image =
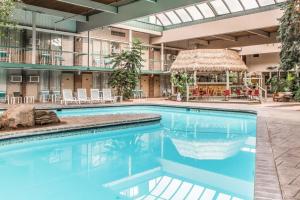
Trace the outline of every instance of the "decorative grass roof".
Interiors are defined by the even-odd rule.
[[[222,49],[197,49],[195,50],[191,50],[181,51],[174,62],[171,67],[171,71],[185,71],[189,72],[193,71],[204,72],[223,72],[228,70],[231,71],[239,72],[243,71],[247,71],[247,68],[245,64],[241,59],[238,53],[234,51],[230,50]]]

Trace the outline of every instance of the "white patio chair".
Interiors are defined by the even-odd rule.
[[[73,94],[71,89],[63,89],[63,96],[61,102],[62,104],[63,102],[66,106],[69,102],[72,103],[78,103],[78,100],[77,99],[73,97]]]
[[[116,101],[114,97],[112,97],[112,93],[111,89],[104,89],[102,90],[103,96],[103,102],[108,102],[106,101],[114,103]]]
[[[83,101],[85,103],[89,103],[91,102],[89,98],[87,97],[87,93],[86,89],[81,88],[77,89],[77,100],[80,105]]]
[[[91,102],[94,103],[102,103],[103,101],[102,96],[101,98],[99,89],[93,89],[89,90],[91,91]]]

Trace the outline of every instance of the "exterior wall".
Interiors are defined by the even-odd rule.
[[[15,69],[17,70],[8,70],[7,73],[7,78],[8,76],[7,83],[7,95],[13,96],[13,93],[16,92],[21,92],[21,83],[16,83],[10,82],[10,76],[13,75],[21,75],[21,70]]]
[[[259,57],[253,57],[253,55],[247,55],[246,58],[246,63],[249,72],[266,72],[270,71],[266,68],[270,67],[279,66],[280,62],[280,60],[279,53],[269,53],[267,54],[259,54]]]
[[[0,69],[0,92],[6,92],[7,82],[7,70],[3,69]]]

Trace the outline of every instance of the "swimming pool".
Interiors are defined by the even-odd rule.
[[[106,130],[96,129],[79,131],[86,134],[23,142],[18,144],[12,144],[0,147],[0,197],[6,200],[74,200],[85,199],[89,200],[100,199],[143,199],[147,200],[158,199],[178,199],[224,200],[253,199],[255,170],[256,115],[247,113],[240,113],[155,106],[128,106],[124,107],[95,108],[87,109],[66,109],[57,112],[59,116],[97,115],[110,113],[161,113],[162,119],[160,123],[146,126],[130,127],[119,130]]]

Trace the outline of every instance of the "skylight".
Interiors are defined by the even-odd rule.
[[[274,0],[258,0],[258,1],[260,5],[260,6],[264,6],[271,5],[275,3]]]
[[[177,9],[168,11],[161,13],[155,15],[149,16],[149,23],[158,25],[162,26],[166,26],[177,25],[182,23],[211,18],[223,15],[229,15],[230,13],[241,12],[252,9],[256,9],[261,7],[273,5],[287,1],[285,0],[209,0],[209,1]]]
[[[169,19],[164,15],[166,14],[161,13],[156,15],[159,20],[163,26],[167,26],[172,25],[172,24]]]
[[[209,6],[205,3],[201,4],[197,5],[197,6],[204,16],[206,18],[214,17],[215,16],[213,12]]]
[[[193,6],[188,6],[190,7],[186,7],[186,9],[190,14],[192,16],[193,20],[196,20],[203,19],[203,17],[199,10],[198,11],[197,7]]]
[[[251,9],[258,8],[259,6],[256,1],[257,0],[240,0],[244,6],[246,10]]]
[[[175,10],[175,11],[183,22],[187,22],[192,21],[192,19],[185,9],[177,9],[179,10]]]
[[[243,7],[242,6],[239,2],[239,0],[224,0],[224,1],[228,6],[230,10],[230,12],[236,12],[243,11]]]
[[[181,21],[178,16],[173,12],[175,11],[170,11],[165,13],[174,25],[175,24],[181,23]]]
[[[229,12],[229,11],[226,6],[223,2],[222,0],[213,0],[212,2],[211,0],[211,5],[213,6],[216,11],[218,15],[228,14]]]

